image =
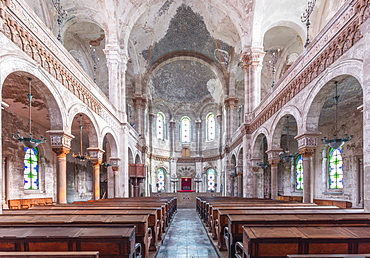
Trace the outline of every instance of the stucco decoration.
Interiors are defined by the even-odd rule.
[[[178,60],[167,64],[158,69],[149,82],[152,93],[153,99],[163,99],[166,103],[174,108],[177,106],[185,104],[190,104],[197,106],[207,99],[213,99],[214,102],[219,102],[221,93],[221,83],[213,72],[207,67],[199,62],[188,60]]]

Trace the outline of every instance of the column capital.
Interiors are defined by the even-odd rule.
[[[268,155],[268,161],[271,166],[277,166],[277,165],[280,161],[280,153],[284,150],[280,149],[269,149],[271,150],[267,150],[266,152]]]
[[[226,108],[229,108],[234,109],[236,106],[238,102],[238,98],[234,95],[232,95],[228,96],[224,101],[224,104]]]
[[[298,135],[294,138],[297,140],[298,144],[298,149],[300,153],[299,154],[313,152],[315,150],[318,144],[318,138],[321,134],[321,132],[305,132],[305,133]],[[301,153],[301,149],[302,151],[302,153]],[[312,151],[309,150],[314,150]]]
[[[50,130],[45,133],[49,134],[50,139],[50,143],[53,150],[58,156],[60,155],[64,155],[68,154],[71,148],[71,141],[74,137],[73,135],[68,133],[61,130]]]
[[[90,156],[90,162],[94,165],[101,164],[102,162],[103,154],[105,151],[97,147],[88,147],[87,150]]]
[[[146,97],[145,97],[141,94],[135,94],[133,98],[133,102],[136,107],[144,107],[146,105],[147,101]]]
[[[176,122],[173,120],[171,120],[169,121],[170,125],[171,128],[175,128],[175,126]]]
[[[262,63],[264,56],[267,53],[265,52],[264,52],[262,47],[251,47],[247,49],[246,50],[246,51],[242,53],[242,55],[241,60],[243,64],[243,67],[246,71],[250,66],[261,67],[262,69]]]
[[[111,157],[110,159],[109,157],[109,163],[112,164],[112,170],[114,171],[118,171],[119,167],[120,158]]]

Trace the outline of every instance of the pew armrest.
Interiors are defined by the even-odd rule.
[[[142,258],[141,252],[142,254],[142,248],[141,243],[136,243],[134,247],[134,254],[135,256],[133,257],[138,258]]]
[[[229,232],[228,227],[225,227],[224,230],[224,237],[227,248],[228,251],[230,247],[229,239],[230,235]]]
[[[243,258],[244,250],[243,244],[240,242],[236,242],[235,247],[235,257],[238,258]]]

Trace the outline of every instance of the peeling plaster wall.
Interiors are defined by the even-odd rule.
[[[56,165],[54,156],[56,155],[52,150],[49,143],[47,142],[38,146],[39,154],[39,190],[25,190],[23,185],[24,171],[24,148],[20,142],[12,138],[13,133],[21,132],[21,136],[28,136],[29,127],[29,123],[28,119],[15,115],[17,114],[9,113],[6,109],[2,111],[2,134],[3,158],[5,158],[6,174],[5,178],[6,184],[6,199],[35,198],[51,197],[56,201],[56,170],[54,169]],[[48,129],[41,126],[33,122],[32,127],[33,136],[38,140],[41,135],[46,137],[46,132]]]

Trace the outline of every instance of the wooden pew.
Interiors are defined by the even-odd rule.
[[[336,213],[331,214],[329,210],[329,213],[316,214],[298,214],[294,213],[290,214],[271,214],[265,215],[261,214],[251,215],[228,215],[228,226],[225,230],[225,240],[228,249],[229,257],[234,257],[235,247],[236,242],[240,241],[241,243],[243,236],[243,226],[269,226],[273,227],[284,226],[294,227],[311,226],[329,227],[354,226],[361,226],[370,227],[370,213],[356,214],[345,213],[343,214]]]
[[[317,255],[326,254],[368,254],[370,249],[370,229],[368,226],[364,227],[279,227],[266,227],[268,226],[253,227],[243,226],[243,241],[242,245],[244,254],[244,257],[256,258],[260,257],[279,258],[297,254],[313,254]]]
[[[135,245],[135,231],[134,226],[122,225],[120,226],[116,225],[113,227],[92,227],[88,226],[84,227],[62,226],[48,226],[0,227],[0,251],[23,252],[42,252],[57,251],[61,252],[74,251],[99,251],[99,258],[104,258],[125,257],[130,258],[135,257],[135,247],[139,249],[139,245]]]
[[[352,203],[348,201],[342,200],[336,200],[330,199],[332,200],[318,199],[313,199],[313,202],[318,205],[334,205],[340,207],[338,208],[348,209],[352,207]]]
[[[152,234],[151,230],[148,226],[149,215],[92,215],[88,214],[80,215],[50,215],[20,215],[16,216],[8,215],[0,215],[0,228],[11,227],[24,227],[28,225],[43,227],[51,227],[53,226],[64,227],[75,226],[86,227],[86,226],[99,228],[103,225],[106,226],[113,225],[111,226],[134,225],[135,227],[135,236],[136,242],[140,243],[143,249],[143,253],[142,254],[144,258],[149,258],[149,244],[152,238]]]
[[[61,204],[45,207],[47,206],[36,206],[31,208],[30,210],[73,210],[79,209],[80,210],[87,210],[91,209],[100,210],[125,210],[130,209],[134,210],[151,209],[157,209],[157,216],[160,220],[161,233],[165,233],[167,221],[167,215],[165,211],[164,205],[150,204],[136,204],[132,203],[124,204],[107,204],[99,203],[95,205],[89,204]]]
[[[68,252],[0,252],[0,258],[13,258],[11,257],[18,258],[99,258],[99,252],[94,251],[84,252],[81,251],[77,252],[70,251]]]
[[[59,209],[55,210],[51,209],[46,210],[44,209],[12,210],[4,210],[3,215],[15,216],[34,215],[149,215],[148,226],[151,228],[153,235],[150,242],[149,251],[157,251],[158,239],[161,238],[157,235],[161,232],[157,209],[139,209],[121,210],[99,209],[96,207],[87,207],[91,209],[78,209],[78,206],[72,206],[77,208],[75,209]],[[1,214],[0,217],[1,220]]]
[[[8,207],[11,209],[27,209],[34,206],[39,205],[52,205],[53,203],[52,198],[33,198],[31,199],[18,199],[8,200]]]
[[[302,255],[287,255],[287,258],[370,258],[370,254],[319,254],[321,255],[315,254],[306,254]]]

